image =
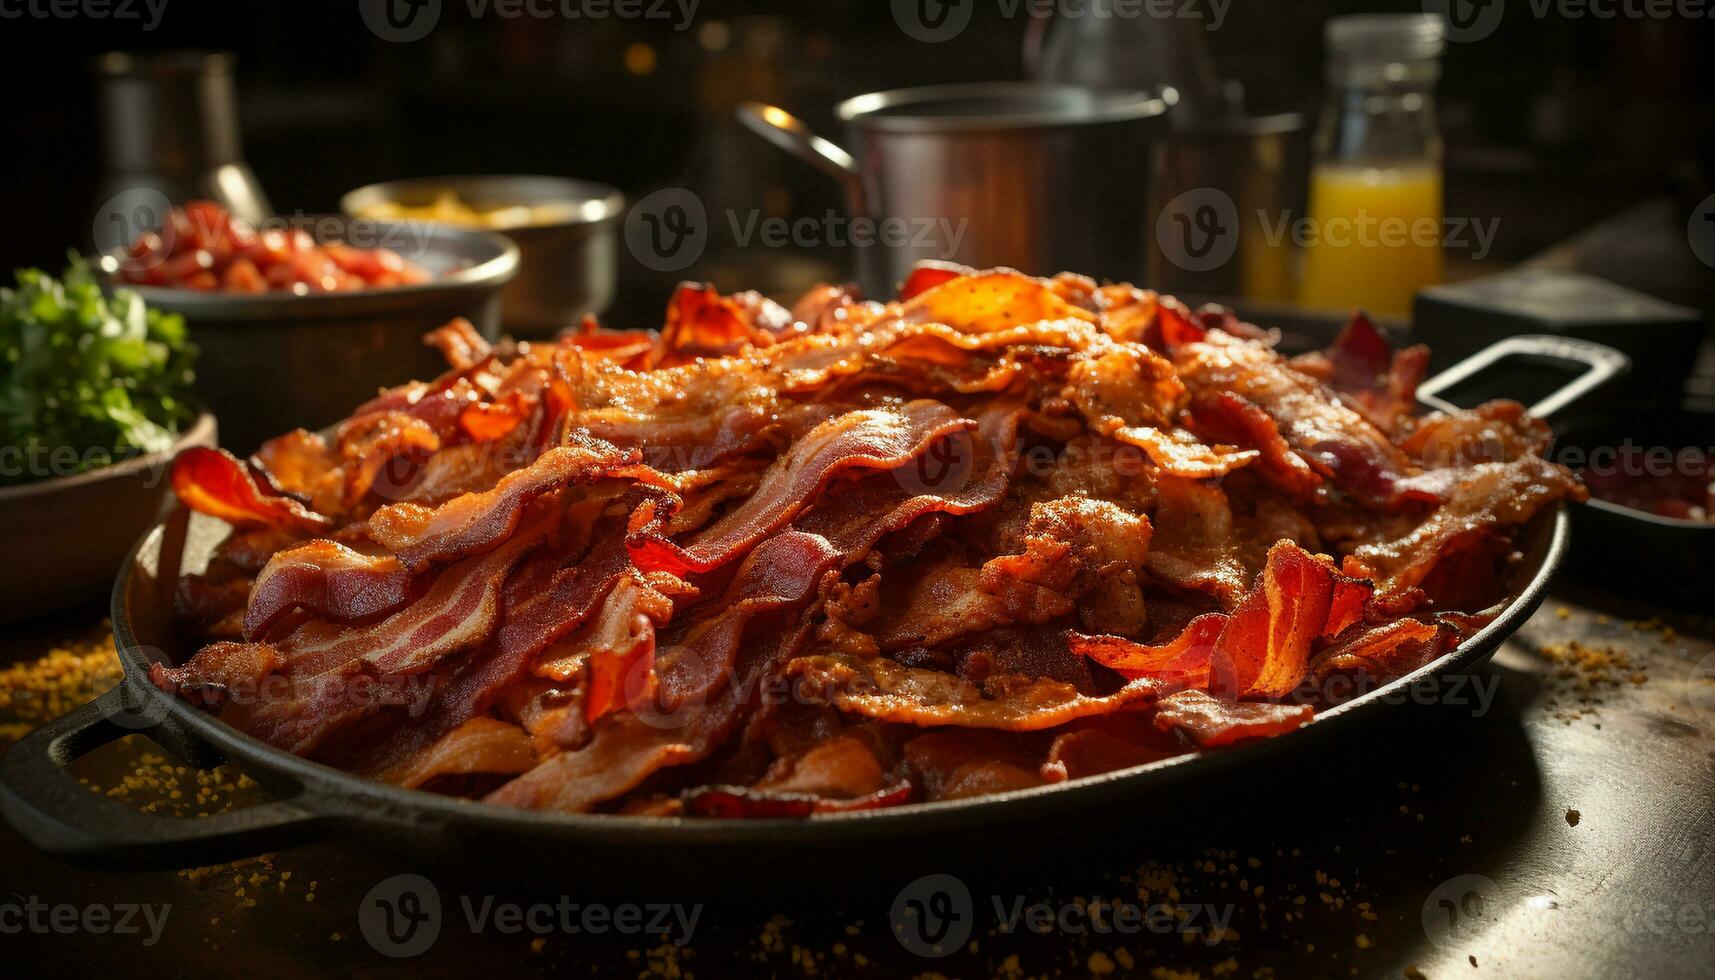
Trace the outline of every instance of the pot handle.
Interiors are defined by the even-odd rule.
[[[105,744],[131,734],[142,734],[205,768],[221,760],[218,754],[152,707],[160,702],[127,690],[128,680],[27,735],[0,758],[0,812],[18,833],[41,850],[88,865],[132,869],[161,869],[210,864],[278,849],[320,836],[333,817],[305,809],[288,798],[205,817],[176,817],[143,813],[83,785],[66,768],[72,761]],[[185,753],[179,749],[193,743],[199,750]]]
[[[853,217],[864,213],[860,172],[856,161],[844,148],[814,133],[807,124],[780,107],[747,100],[734,110],[739,123],[776,146],[808,163],[837,180],[845,187]]]
[[[1530,415],[1546,420],[1613,379],[1628,372],[1631,366],[1630,358],[1619,350],[1587,340],[1553,335],[1520,335],[1494,343],[1420,384],[1417,393],[1418,401],[1432,408],[1450,412],[1460,408],[1441,396],[1443,392],[1512,358],[1537,363],[1545,362],[1584,368],[1581,374],[1529,407]]]

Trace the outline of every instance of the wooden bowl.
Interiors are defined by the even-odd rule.
[[[136,457],[91,471],[0,489],[0,540],[5,541],[8,560],[0,564],[0,622],[12,622],[53,611],[105,594],[136,539],[159,521],[171,497],[170,463],[179,450],[193,446],[212,447],[218,442],[215,417],[205,411],[187,427],[169,451]]]

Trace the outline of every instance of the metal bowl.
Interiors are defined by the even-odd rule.
[[[517,274],[518,248],[503,236],[421,222],[393,222],[330,216],[303,219],[302,226],[320,241],[391,248],[434,275],[430,282],[399,287],[301,295],[284,292],[241,294],[119,284],[140,294],[149,306],[183,315],[200,350],[196,392],[218,417],[226,446],[240,452],[249,452],[266,439],[300,425],[314,430],[338,421],[385,386],[436,375],[446,367],[437,354],[421,343],[422,334],[456,317],[465,317],[490,340],[499,335],[501,288]],[[108,256],[102,266],[111,270],[115,257]]]
[[[505,323],[510,332],[548,334],[577,323],[583,315],[603,313],[615,297],[618,230],[626,199],[618,190],[603,184],[567,178],[523,175],[469,175],[404,179],[364,186],[342,196],[341,207],[349,215],[359,215],[383,201],[418,207],[432,203],[438,195],[450,192],[466,205],[479,210],[509,206],[565,206],[564,219],[495,230],[514,240],[520,251],[519,273],[503,292]]]
[[[91,599],[103,593],[140,535],[156,524],[171,496],[168,470],[172,459],[182,448],[215,446],[217,439],[216,419],[205,411],[186,427],[168,451],[135,457],[85,472],[0,489],[0,538],[19,560],[0,564],[0,623],[22,620]]]

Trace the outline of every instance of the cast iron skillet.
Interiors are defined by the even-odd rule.
[[[863,865],[868,872],[922,867],[926,859],[946,864],[983,851],[992,862],[996,844],[1043,827],[1073,827],[1104,809],[1140,813],[1175,798],[1164,790],[1201,781],[1201,791],[1223,793],[1232,787],[1210,781],[1238,762],[1287,767],[1318,764],[1314,746],[1357,735],[1360,720],[1485,662],[1539,607],[1567,545],[1567,516],[1559,509],[1542,513],[1519,532],[1517,561],[1507,587],[1515,597],[1498,617],[1455,651],[1418,670],[1327,711],[1300,731],[1229,749],[1182,756],[1100,776],[973,799],[927,803],[799,820],[727,820],[543,813],[460,800],[370,781],[279,750],[148,684],[150,659],[178,661],[190,652],[172,633],[170,597],[178,569],[198,570],[225,531],[221,522],[180,514],[144,537],[117,578],[111,614],[125,678],[113,690],[28,735],[0,760],[0,811],[25,838],[46,851],[89,864],[125,867],[175,867],[203,865],[319,839],[359,835],[427,862],[475,864],[479,875],[506,876],[504,865],[575,869],[578,880],[619,888],[659,883],[665,873],[694,869],[697,880],[715,886],[787,871]],[[141,813],[82,786],[65,768],[82,754],[131,733],[142,733],[188,763],[207,768],[228,759],[263,786],[274,801],[209,817],[179,818]],[[529,855],[526,861],[494,861],[493,855]]]

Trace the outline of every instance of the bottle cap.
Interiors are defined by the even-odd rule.
[[[1325,24],[1325,39],[1328,50],[1328,77],[1333,81],[1349,84],[1382,81],[1405,82],[1432,82],[1439,77],[1439,57],[1445,49],[1445,22],[1439,14],[1360,14],[1332,18]]]

